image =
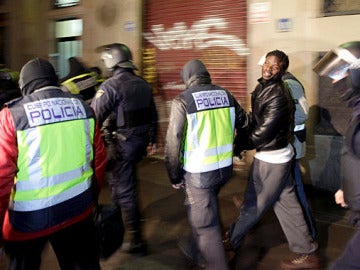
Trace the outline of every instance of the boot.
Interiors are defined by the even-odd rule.
[[[133,231],[129,232],[131,236],[130,241],[129,247],[127,251],[129,253],[134,254],[138,256],[145,256],[147,253],[147,246],[145,242],[143,241],[140,230],[136,230],[138,231]]]

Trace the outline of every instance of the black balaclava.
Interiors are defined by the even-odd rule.
[[[199,60],[194,59],[196,60],[191,60],[184,65],[180,75],[182,80],[185,84],[187,89],[188,88],[193,84],[196,82],[196,84],[210,84],[211,82],[211,78],[209,73],[207,69],[203,63]]]
[[[34,58],[36,59],[31,60],[25,64],[22,68],[20,72],[19,79],[19,87],[21,91],[23,96],[30,94],[36,90],[46,86],[58,86],[58,78],[52,65],[48,61],[38,58]]]

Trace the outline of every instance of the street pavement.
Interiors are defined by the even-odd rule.
[[[128,254],[120,248],[109,259],[101,261],[102,270],[174,270],[199,269],[183,255],[178,246],[179,240],[188,238],[190,234],[184,203],[184,191],[171,188],[162,157],[150,157],[145,159],[138,165],[139,195],[143,221],[143,229],[149,252],[147,256],[139,257]],[[272,210],[270,210],[256,227],[251,230],[246,237],[242,246],[230,264],[232,270],[277,270],[281,261],[292,255],[288,248],[286,239]],[[334,202],[333,192],[316,189],[310,186],[305,187],[317,226],[320,251],[325,261],[324,270],[340,255],[347,242],[351,238],[356,230],[347,223],[349,211],[338,206]],[[233,196],[239,196],[241,200],[246,187],[248,171],[248,162],[240,161],[237,165],[232,179],[224,186],[219,195],[219,205],[221,220],[225,230],[237,217],[238,210],[233,201]],[[44,252],[41,270],[55,270],[60,269],[50,246]],[[100,195],[100,203],[110,203],[111,197],[106,183]],[[6,259],[0,260],[0,269],[5,269]],[[126,245],[129,235],[125,234],[124,246]]]

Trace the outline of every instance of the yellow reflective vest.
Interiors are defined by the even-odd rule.
[[[10,199],[9,216],[12,225],[17,231],[26,232],[33,232],[50,228],[57,225],[82,213],[92,205],[93,201],[91,186],[93,174],[92,163],[94,156],[93,147],[95,124],[94,115],[90,107],[81,100],[59,90],[59,88],[46,87],[8,106],[13,118],[17,135],[18,153],[17,165],[18,169],[12,194]]]
[[[199,173],[211,171],[226,167],[232,165],[234,132],[235,111],[227,92],[221,89],[212,89],[208,90],[189,93],[185,98],[187,101],[187,128],[184,149],[184,170],[193,173]]]
[[[76,95],[80,95],[84,100],[89,101],[93,98],[96,92],[98,83],[97,79],[96,74],[91,72],[92,73],[86,73],[75,76],[61,83],[61,88],[64,92],[68,92],[73,94]]]

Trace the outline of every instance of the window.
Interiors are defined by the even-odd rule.
[[[57,8],[67,7],[74,6],[79,4],[80,0],[55,0],[54,2],[54,6]]]
[[[73,18],[68,20],[63,20],[55,22],[55,37],[57,41],[57,53],[49,55],[50,62],[54,65],[60,79],[64,77],[68,74],[69,70],[68,59],[71,57],[82,57],[82,43],[81,38],[83,30],[83,23],[82,19]]]
[[[324,0],[323,4],[323,8],[324,16],[338,16],[343,15],[360,14],[360,1],[346,0]]]

